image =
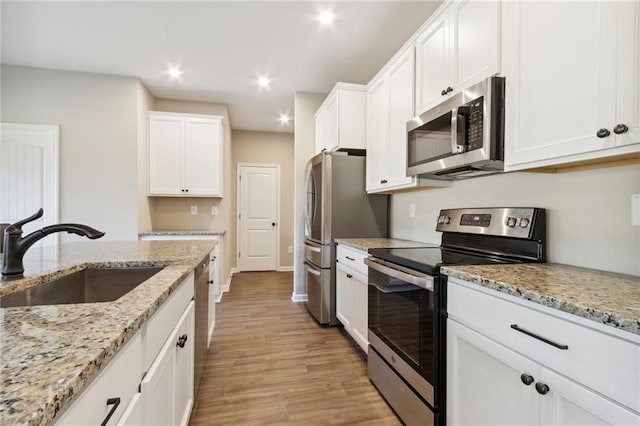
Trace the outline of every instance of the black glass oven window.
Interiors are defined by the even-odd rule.
[[[451,144],[451,128],[452,114],[450,110],[447,113],[427,123],[408,133],[408,166],[415,166],[427,162],[450,156],[452,151]]]
[[[379,286],[369,285],[369,329],[398,355],[431,384],[434,384],[434,293],[409,284],[405,284],[379,272],[369,269],[369,281]]]

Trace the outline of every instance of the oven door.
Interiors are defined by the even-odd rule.
[[[369,267],[368,271],[369,291],[368,336],[371,347],[426,401],[435,409],[439,405],[435,390],[438,377],[439,315],[438,295],[435,290],[437,282],[431,276],[407,269],[369,256],[365,261]]]

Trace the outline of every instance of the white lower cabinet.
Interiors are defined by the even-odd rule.
[[[174,292],[120,351],[54,424],[59,425],[187,425],[193,404],[195,319],[194,312],[194,277],[191,273]]]
[[[336,275],[336,315],[346,330],[361,348],[367,353],[368,347],[368,287],[367,268],[363,261],[367,254],[357,250],[353,250],[339,246],[337,252]]]
[[[640,366],[640,348],[631,336],[617,348],[612,336],[590,329],[588,342],[600,348],[601,354],[596,358],[590,358],[596,348],[584,352],[576,324],[524,306],[509,298],[493,296],[454,279],[449,279],[448,287],[447,354],[447,425],[640,425],[640,416],[633,410],[638,402],[638,370]],[[529,332],[543,330],[545,334],[555,330],[558,334],[542,336],[553,342],[566,344],[567,348],[562,349],[516,330],[508,323],[515,323]],[[558,362],[552,369],[546,351],[555,351]],[[616,357],[627,352],[631,356],[620,364],[606,355]],[[585,375],[571,373],[571,366],[581,365]],[[625,380],[614,379],[617,371],[623,371],[629,378]],[[610,370],[609,374],[599,376],[597,381],[591,380],[601,369]],[[547,329],[544,321],[554,321],[553,326]],[[617,398],[616,391],[620,389],[627,390]],[[510,334],[501,334],[505,327]],[[503,322],[492,319],[505,318]]]
[[[146,424],[153,425],[187,425],[193,402],[194,341],[194,303],[193,300],[185,311],[178,324],[169,337],[141,384],[141,395]]]

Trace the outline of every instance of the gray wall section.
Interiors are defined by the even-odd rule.
[[[137,151],[138,147],[138,82],[137,78],[2,65],[1,82],[1,121],[36,124],[54,124],[60,126],[60,221],[85,223],[106,232],[104,239],[116,240],[137,239],[138,205]],[[84,239],[78,236],[63,233],[60,242]]]
[[[398,194],[391,196],[391,233],[393,237],[436,243],[440,243],[440,234],[435,232],[436,220],[440,209],[461,207],[539,207],[547,209],[547,261],[634,275],[640,275],[640,227],[631,225],[631,194],[640,194],[640,166],[636,165],[591,169],[555,174],[517,172],[479,178],[453,183],[450,188]],[[416,213],[414,219],[409,217],[410,204],[416,204]]]

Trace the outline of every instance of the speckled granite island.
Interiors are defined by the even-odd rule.
[[[90,266],[166,266],[161,271],[116,301],[97,303],[8,308],[0,308],[0,425],[46,425],[78,395],[163,303],[214,247],[216,243],[210,240],[197,241],[133,241],[121,242],[95,241],[72,243],[41,249],[33,248],[25,257],[25,279],[0,283],[0,295],[5,295]]]
[[[146,237],[160,237],[164,236],[179,237],[185,237],[196,236],[200,237],[207,236],[219,236],[221,237],[225,235],[226,231],[225,229],[216,229],[214,230],[163,230],[144,232],[138,234],[139,238],[143,239]]]
[[[415,247],[421,247],[431,244],[407,240],[388,238],[346,238],[342,239],[335,239],[336,243],[340,244],[359,250],[367,252],[369,249],[376,248],[392,248]]]
[[[640,277],[612,273],[558,264],[509,264],[501,265],[448,266],[442,268],[442,273],[504,293],[527,300],[635,334],[640,336]]]

